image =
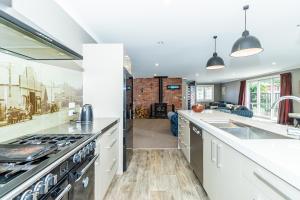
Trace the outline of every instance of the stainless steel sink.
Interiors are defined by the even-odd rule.
[[[229,122],[227,123],[209,123],[212,125],[223,130],[232,135],[241,139],[291,139],[291,138],[277,134],[264,130],[250,126],[243,124],[235,122]]]

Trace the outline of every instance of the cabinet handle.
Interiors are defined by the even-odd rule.
[[[272,183],[269,182],[271,181],[266,180],[268,179],[262,176],[264,175],[261,175],[258,171],[254,171],[253,173],[255,177],[256,177],[261,181],[275,192],[282,197],[287,200],[291,200],[293,199],[289,197],[283,192],[279,189],[275,187]]]
[[[216,162],[216,144],[215,140],[211,140],[211,160],[213,163]]]
[[[108,149],[111,149],[117,141],[117,139],[115,139],[110,145],[110,146],[104,148]]]
[[[115,128],[108,134],[106,134],[110,136],[114,134],[117,129],[117,127]]]
[[[222,153],[221,148],[222,150],[222,146],[223,145],[219,144],[217,146],[217,167],[220,168],[222,167]]]
[[[113,169],[117,161],[118,160],[114,159],[112,164],[110,168],[111,169],[106,170],[106,172],[111,172]]]

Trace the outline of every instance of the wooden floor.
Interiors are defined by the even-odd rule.
[[[129,167],[128,171],[121,176],[114,179],[107,193],[105,200],[208,200],[202,187],[196,178],[185,159],[180,151],[176,149],[162,150],[143,150],[134,150],[133,158]]]

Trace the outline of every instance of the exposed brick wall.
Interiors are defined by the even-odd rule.
[[[174,104],[176,109],[181,109],[182,107],[182,79],[180,78],[166,78],[168,79],[164,79],[163,84],[164,91],[163,96],[164,102],[168,103],[168,105],[170,105]],[[176,85],[181,85],[181,86],[180,90],[167,90],[167,85],[173,85],[171,84]]]
[[[150,110],[150,108],[151,104],[158,103],[159,99],[159,95],[158,94],[159,90],[158,83],[158,79],[156,78],[136,78],[138,79],[134,79],[134,90],[133,94],[134,98],[134,103],[135,107],[143,107],[149,110]],[[164,79],[163,80],[163,102],[168,104],[169,108],[173,104],[174,104],[176,109],[181,109],[182,105],[182,89],[178,90],[167,90],[167,85],[175,84],[178,85],[182,85],[182,79],[180,78],[166,78]]]

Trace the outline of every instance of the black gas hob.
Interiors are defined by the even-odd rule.
[[[48,135],[32,135],[21,137],[9,142],[8,144],[0,144],[0,199],[13,190],[20,186],[29,179],[43,170],[75,148],[84,143],[87,143],[81,151],[80,149],[80,155],[77,151],[72,155],[66,158],[64,162],[54,169],[48,175],[52,177],[51,181],[58,183],[62,177],[70,171],[72,167],[79,163],[89,156],[94,154],[95,143],[92,141],[87,141],[92,139],[93,135],[91,134],[68,135],[60,134],[50,134]],[[46,177],[40,179],[45,182],[43,186],[44,190],[43,194],[50,190],[50,186],[54,186],[56,184],[48,185],[45,190]],[[15,199],[21,199],[21,195],[20,197]]]

